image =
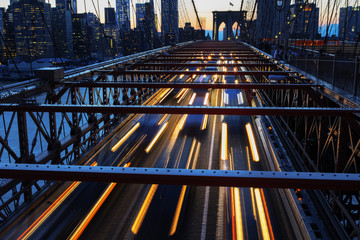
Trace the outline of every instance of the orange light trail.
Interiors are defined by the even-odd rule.
[[[111,149],[112,152],[115,152],[129,137],[139,128],[140,124],[141,123],[137,123],[133,128],[129,130],[129,132],[122,137]]]
[[[270,239],[273,240],[275,239],[273,232],[272,226],[271,223],[269,214],[265,198],[263,189],[260,189],[261,196],[263,203],[265,213],[270,235]]]
[[[186,114],[182,117],[181,122],[179,127],[181,131],[182,130],[185,124],[186,120],[188,116],[188,114]]]
[[[30,225],[28,229],[26,229],[24,233],[17,238],[19,240],[28,239],[40,226],[59,206],[61,203],[65,201],[68,196],[72,193],[81,182],[77,181],[78,182],[73,182],[53,203],[46,209],[44,213],[43,213]],[[97,166],[97,162],[93,162],[90,166]]]
[[[208,116],[208,114],[205,114],[203,120],[201,128],[201,130],[205,130],[207,126]]]
[[[164,114],[163,116],[158,123],[159,127],[162,123],[163,125],[163,121],[164,122],[166,118],[169,114]]]
[[[184,88],[180,90],[175,97],[176,98],[178,98],[183,94],[186,89]]]
[[[254,191],[256,202],[258,212],[259,216],[260,225],[263,239],[270,239],[271,235],[269,229],[268,223],[267,221],[263,203],[260,192],[261,191],[257,188],[255,188]]]
[[[252,129],[250,123],[247,123],[246,125],[246,129],[248,137],[249,143],[250,143],[250,147],[253,159],[255,162],[259,162],[259,156],[256,145],[255,140]]]
[[[181,210],[183,203],[183,202],[185,195],[187,186],[185,185],[183,185],[182,188],[178,202],[175,213],[171,226],[170,233],[169,231],[169,236],[172,236],[176,231]]]
[[[189,102],[189,105],[192,105],[196,97],[196,93],[193,93],[191,98]]]
[[[240,195],[239,188],[234,188],[234,193],[235,213],[236,221],[235,225],[236,231],[236,239],[244,239],[243,232],[242,216],[241,211]]]
[[[207,92],[204,98],[204,100],[203,105],[206,106],[209,102],[209,95],[210,97],[209,92]]]
[[[149,153],[154,145],[157,141],[158,139],[161,135],[165,129],[168,124],[168,122],[166,122],[160,129],[157,134],[156,134],[154,138],[150,143],[146,149],[145,148],[146,153]]]
[[[182,102],[181,101],[186,95],[188,93],[189,89],[186,89],[185,91],[181,96],[177,102],[178,103]]]
[[[228,155],[227,144],[227,125],[226,123],[222,123],[222,127],[221,140],[221,160],[227,160],[228,156],[226,155]]]
[[[137,216],[131,229],[131,231],[135,234],[137,234],[145,217],[147,211],[158,186],[158,184],[153,184],[150,189],[140,210]]]
[[[79,239],[79,238],[86,228],[95,215],[103,204],[107,198],[113,190],[117,184],[118,183],[111,183],[107,188],[100,198],[98,200],[91,210],[85,218],[73,233],[68,239],[72,240],[76,240]]]

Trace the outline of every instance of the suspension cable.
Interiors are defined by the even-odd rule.
[[[201,31],[204,29],[202,28],[200,20],[198,14],[197,9],[195,5],[194,0],[192,0],[192,2],[196,15],[198,21]]]

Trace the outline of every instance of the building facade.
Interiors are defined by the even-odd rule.
[[[24,0],[20,1],[13,1],[9,7],[14,29],[14,35],[15,47],[17,56],[31,60],[47,57],[53,57],[54,53],[52,40],[50,35],[51,27],[50,8],[50,4],[46,3],[42,0]]]
[[[72,14],[71,5],[67,4],[67,0],[56,0],[56,7],[52,9],[52,13],[51,17],[52,21],[52,31],[54,42],[54,51],[55,57],[68,58],[73,58],[74,56],[73,34],[72,23]]]
[[[359,39],[360,27],[360,11],[359,7],[352,7],[350,6],[346,8],[340,8],[339,25],[338,36],[340,40],[353,41],[358,41]]]
[[[136,27],[139,28],[142,23],[145,22],[146,11],[146,7],[145,3],[136,3]]]
[[[290,37],[297,39],[317,39],[319,36],[318,30],[319,26],[319,10],[314,3],[308,4],[304,4],[303,0],[297,0],[296,4],[291,5],[290,8],[292,18],[291,23]]]
[[[178,4],[178,0],[162,0],[161,3],[161,29],[163,40],[165,45],[174,44],[178,42],[179,40],[179,21]]]
[[[107,51],[106,55],[110,56],[112,53],[114,56],[118,56],[119,50],[118,28],[117,29],[115,10],[114,8],[105,8],[105,23],[104,27],[105,37],[107,42],[106,45],[109,46],[109,51]]]
[[[5,63],[6,59],[6,54],[5,41],[4,43],[5,37],[5,8],[0,8],[0,65],[2,65]]]
[[[121,32],[124,33],[129,31],[130,29],[130,0],[116,0],[116,16],[117,22]]]

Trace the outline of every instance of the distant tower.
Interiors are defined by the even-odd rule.
[[[56,0],[56,8],[53,8],[51,17],[52,21],[52,31],[54,39],[54,43],[55,49],[54,48],[55,57],[60,57],[73,58],[73,37],[72,18],[71,9],[72,7],[67,0]]]
[[[119,28],[124,34],[124,32],[128,32],[130,29],[130,0],[116,0],[116,16]]]
[[[141,31],[143,39],[143,43],[141,44],[140,45],[141,50],[148,50],[154,48],[155,43],[158,39],[155,21],[154,7],[153,0],[150,0],[150,2],[142,3],[137,3],[136,6],[136,25],[137,29]]]
[[[72,14],[73,11],[73,13],[77,13],[77,4],[76,0],[56,0],[56,8],[61,9],[69,10]]]
[[[108,24],[116,24],[115,11],[115,9],[113,8],[105,8],[105,22],[106,26]]]
[[[291,25],[290,34],[291,38],[300,39],[304,38],[311,39],[315,39],[318,37],[319,15],[319,8],[316,7],[316,4],[312,3],[304,5],[303,1],[296,1],[299,3],[290,6],[290,10],[291,14],[290,18],[294,18],[291,21]],[[296,18],[292,17],[296,15]]]
[[[145,3],[136,3],[136,26],[138,29],[144,20],[145,22],[146,11],[146,7]]]
[[[178,0],[162,0],[161,3],[161,26],[162,34],[164,41],[165,45],[174,44],[178,42],[179,38],[179,33],[178,12]]]
[[[118,47],[118,27],[117,29],[115,10],[114,8],[105,8],[105,22],[104,29],[106,37],[106,38],[108,42],[107,46],[111,46],[110,47],[109,51],[107,51],[108,56],[110,56],[114,53],[116,55],[117,55],[119,50]]]
[[[340,40],[357,41],[358,41],[358,36],[360,33],[360,10],[358,7],[354,7],[348,6],[350,7],[340,8],[340,9],[338,36]]]
[[[0,32],[5,39],[5,28],[4,24],[5,16],[5,8],[0,8]],[[0,63],[3,64],[5,62],[6,56],[5,46],[3,41],[1,37],[0,38]]]
[[[77,0],[70,0],[70,3],[73,9],[72,9],[74,14],[78,13],[77,12]]]
[[[31,59],[47,57],[53,57],[53,44],[48,29],[51,29],[50,8],[50,4],[43,2],[45,1],[31,0],[25,0],[21,1],[13,1],[9,8],[13,16],[14,30],[16,53],[19,56],[26,57],[30,57]]]

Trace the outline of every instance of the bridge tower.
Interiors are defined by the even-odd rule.
[[[231,37],[229,38],[234,39],[234,36],[232,32],[232,27],[234,23],[239,23],[240,26],[243,26],[245,22],[247,11],[213,11],[213,39],[215,40],[219,40],[219,28],[222,23],[225,23],[226,32],[226,36]]]

